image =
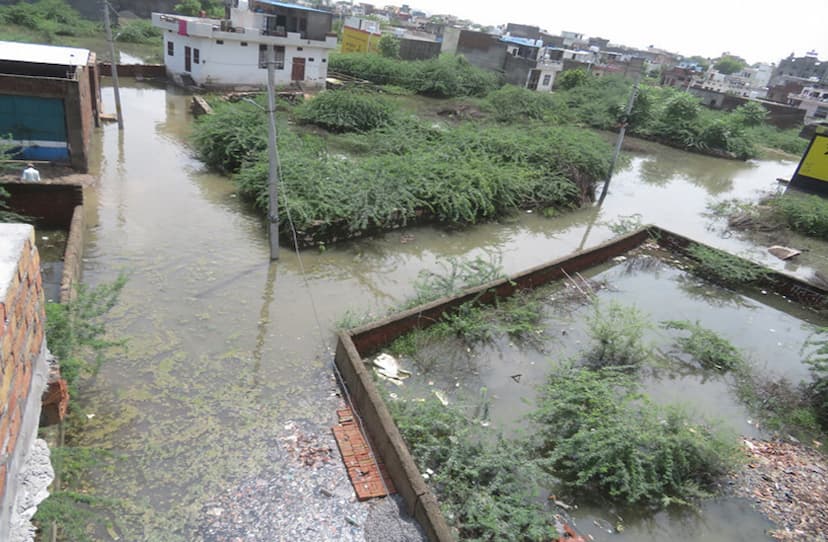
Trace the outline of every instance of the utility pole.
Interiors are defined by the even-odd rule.
[[[268,104],[268,127],[269,175],[268,190],[269,194],[268,209],[268,226],[271,260],[279,260],[279,221],[278,198],[279,168],[279,159],[276,141],[275,99],[274,90],[275,64],[275,51],[273,45],[267,45],[267,82]]]
[[[109,10],[111,9],[108,0],[103,0],[104,21],[107,39],[109,45],[111,57],[111,73],[113,81],[117,120],[118,124],[119,130],[124,130],[123,119],[120,97],[117,71],[117,59],[111,30],[110,15]]]
[[[602,204],[607,194],[615,165],[619,156],[631,112],[639,91],[639,85],[643,69],[642,64],[642,70],[638,73],[629,98],[622,121],[619,133],[617,138],[613,156],[607,176],[606,182],[604,184],[598,203],[599,207]]]

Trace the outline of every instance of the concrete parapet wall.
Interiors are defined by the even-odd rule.
[[[164,64],[117,64],[118,77],[149,78],[166,78],[166,68]],[[111,76],[112,72],[112,67],[111,63],[100,63],[98,66],[100,71],[100,75],[105,76]]]
[[[48,371],[46,359],[45,322],[45,302],[41,283],[39,255],[34,241],[34,227],[23,224],[0,224],[0,369],[2,376],[0,387],[0,540],[9,540],[15,501],[18,497],[20,476],[36,436],[41,410],[41,397],[46,386]]]
[[[382,459],[395,486],[406,503],[408,512],[416,518],[432,542],[446,542],[454,539],[452,531],[442,514],[437,500],[424,481],[374,382],[372,374],[364,365],[363,356],[370,356],[412,330],[429,327],[466,302],[490,303],[523,290],[536,288],[603,263],[632,250],[652,239],[665,249],[685,254],[693,240],[657,227],[650,226],[584,251],[534,267],[505,279],[494,281],[390,316],[376,322],[340,333],[335,358],[335,362],[351,395],[357,414],[361,417],[375,447],[375,451]],[[759,286],[786,296],[819,312],[828,309],[828,292],[782,272],[769,271]]]

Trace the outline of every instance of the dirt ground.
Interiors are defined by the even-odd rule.
[[[734,476],[736,494],[751,500],[757,508],[780,527],[770,533],[776,539],[785,542],[803,541],[822,542],[828,540],[828,464],[824,455],[819,450],[822,443],[814,442],[814,448],[801,443],[744,439],[744,445],[748,460],[744,468]]]

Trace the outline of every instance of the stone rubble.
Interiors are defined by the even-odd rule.
[[[400,518],[401,508],[381,502],[397,503],[392,499],[377,499],[361,503],[357,500],[331,432],[306,423],[290,422],[284,425],[285,435],[279,440],[278,449],[272,449],[273,471],[244,479],[234,488],[228,490],[214,501],[203,505],[198,532],[201,542],[270,542],[281,540],[361,542],[375,540],[418,542],[426,540],[413,520]],[[383,533],[380,539],[368,533]]]

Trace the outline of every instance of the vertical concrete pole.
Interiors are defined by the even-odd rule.
[[[598,206],[602,204],[608,192],[608,188],[612,177],[614,168],[618,159],[628,123],[628,120],[638,94],[640,81],[643,70],[643,65],[642,70],[637,76],[630,95],[622,121],[621,127],[617,138],[615,147],[609,170],[598,202]]]
[[[268,127],[269,175],[268,189],[269,193],[268,210],[268,226],[271,260],[277,260],[279,256],[279,220],[278,199],[279,165],[278,151],[276,142],[275,97],[274,83],[275,71],[275,53],[273,45],[267,45],[267,83],[268,105]]]
[[[119,84],[117,72],[117,59],[115,51],[111,29],[110,16],[109,12],[110,6],[108,0],[103,0],[104,21],[107,39],[109,45],[111,57],[111,73],[113,80],[117,119],[119,130],[123,130],[124,126],[119,89]]]

